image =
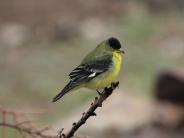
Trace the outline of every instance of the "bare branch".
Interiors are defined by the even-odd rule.
[[[5,127],[11,128],[17,130],[19,132],[23,133],[23,132],[30,135],[30,136],[34,137],[49,138],[56,138],[56,136],[49,136],[42,133],[47,130],[49,129],[47,128],[43,129],[39,131],[35,130],[37,131],[35,131],[29,128],[22,127],[18,125],[11,124],[7,123],[0,123],[0,126]]]
[[[2,127],[2,137],[5,137],[5,128],[11,128],[18,131],[23,138],[25,138],[27,134],[28,135],[34,138],[38,137],[39,138],[69,138],[73,137],[76,131],[86,122],[88,118],[92,116],[96,116],[95,110],[99,107],[102,107],[102,103],[111,95],[113,91],[119,84],[119,82],[117,82],[111,84],[111,87],[107,88],[104,89],[102,93],[98,93],[100,94],[99,98],[97,97],[95,97],[95,99],[88,110],[82,114],[82,116],[78,122],[74,123],[73,124],[73,125],[69,132],[65,134],[63,132],[64,129],[62,128],[59,133],[58,136],[52,135],[54,136],[48,135],[45,133],[49,128],[47,127],[42,129],[38,129],[31,125],[31,121],[30,121],[26,118],[25,120],[19,121],[16,119],[20,116],[25,118],[26,116],[22,113],[18,113],[10,110],[7,110],[0,108],[0,112],[2,113],[2,122],[0,122],[0,127]],[[13,123],[10,123],[6,122],[6,116],[9,115],[13,117]]]
[[[112,82],[111,87],[107,88],[108,87],[104,88],[104,89],[102,93],[100,94],[99,98],[97,97],[95,97],[95,100],[91,105],[87,112],[83,113],[83,114],[79,121],[75,123],[73,123],[73,125],[69,132],[67,134],[61,133],[59,134],[59,138],[69,138],[73,137],[76,131],[84,124],[85,124],[86,120],[90,117],[92,116],[96,116],[95,110],[99,107],[102,107],[102,103],[111,95],[114,89],[116,89],[117,86],[118,88],[119,82],[115,82],[117,83],[113,83]],[[63,132],[63,128],[62,131],[60,132]]]

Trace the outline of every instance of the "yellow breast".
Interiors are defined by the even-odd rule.
[[[113,58],[114,68],[112,73],[114,77],[115,75],[115,79],[117,77],[119,73],[121,68],[122,58],[122,54],[118,52],[114,51],[116,52],[113,52]]]
[[[98,76],[89,82],[86,86],[87,87],[93,89],[101,89],[110,85],[117,77],[120,71],[121,67],[122,60],[122,56],[121,53],[115,52],[113,52],[113,67],[108,71]]]

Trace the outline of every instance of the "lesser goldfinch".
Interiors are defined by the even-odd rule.
[[[92,51],[82,60],[81,64],[74,69],[69,75],[70,79],[69,83],[62,89],[60,93],[56,95],[53,99],[53,102],[57,101],[67,93],[72,90],[75,90],[84,87],[97,90],[97,92],[99,92],[98,90],[104,88],[108,86],[115,80],[119,73],[121,68],[122,58],[122,53],[124,53],[124,52],[118,39],[113,37],[110,38],[102,42]]]

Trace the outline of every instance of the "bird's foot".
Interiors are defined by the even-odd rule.
[[[96,90],[99,95],[101,96],[102,94],[103,93],[98,90]]]
[[[116,89],[114,88],[119,86],[119,82],[112,82],[111,84],[111,88],[114,89]]]

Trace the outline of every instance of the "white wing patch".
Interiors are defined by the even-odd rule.
[[[89,78],[94,77],[96,74],[96,72],[95,72],[91,74],[87,77]]]

